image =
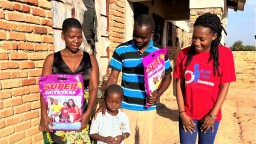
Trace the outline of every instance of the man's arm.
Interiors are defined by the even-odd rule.
[[[161,95],[166,91],[166,90],[169,86],[171,82],[172,78],[171,74],[169,74],[165,76],[162,82],[162,84],[160,88],[159,88],[157,92],[159,93],[159,98],[160,96]]]
[[[109,77],[106,84],[106,89],[109,85],[113,84],[116,84],[120,73],[120,71],[113,69],[112,69]]]
[[[154,105],[159,98],[166,90],[169,86],[171,82],[172,76],[171,78],[171,74],[166,75],[163,79],[162,82],[162,83],[159,89],[151,94],[153,95],[149,97],[147,97],[148,101],[147,99],[149,105]]]

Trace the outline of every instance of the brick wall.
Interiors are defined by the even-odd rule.
[[[110,42],[109,55],[110,53],[109,57],[111,58],[113,52],[116,47],[117,46],[122,43],[125,42],[125,4],[126,0],[109,0],[109,38]]]
[[[54,50],[53,41],[53,31],[51,27],[52,21],[51,3],[46,0],[22,0],[10,1],[4,0],[6,1],[0,1],[0,144],[10,143],[14,143],[16,142],[22,144],[36,143],[42,141],[42,135],[38,128],[40,112],[40,105],[39,98],[40,98],[38,85],[38,77],[41,76],[41,71],[45,57]]]
[[[190,9],[190,34],[189,41],[191,41],[193,31],[193,27],[196,20],[198,16],[199,16],[205,13],[211,13],[216,14],[221,20],[221,17],[223,13],[223,12],[222,8],[203,8],[205,9],[199,8],[201,9]]]
[[[256,51],[233,51],[234,60],[235,60],[236,75],[237,81],[231,84],[232,89],[233,88],[250,89],[255,89],[256,91],[256,59],[255,61],[256,55]]]
[[[167,41],[166,44],[168,48],[168,56],[170,60],[175,60],[177,55],[180,50],[181,49],[189,46],[190,44],[189,40],[188,42],[189,33],[179,27],[178,27],[174,25],[172,25],[172,36],[171,40],[172,42],[172,46],[169,46]],[[168,42],[168,36],[166,38]],[[168,31],[166,32],[168,33]],[[170,34],[166,34],[168,35]]]

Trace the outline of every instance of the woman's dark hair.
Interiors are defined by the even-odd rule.
[[[135,23],[139,24],[137,25],[140,26],[150,26],[153,32],[155,29],[155,22],[152,16],[146,14],[142,14],[140,15],[135,19]]]
[[[75,107],[75,104],[73,99],[69,99],[68,102],[68,108]],[[73,103],[72,107],[69,103],[69,101],[72,101]]]
[[[119,94],[123,99],[123,91],[122,87],[116,84],[111,84],[113,85],[110,85],[106,88],[104,96],[105,96],[106,99],[111,93],[115,93]]]
[[[210,55],[208,62],[211,62],[209,61],[213,60],[214,71],[214,75],[216,75],[216,71],[219,77],[220,73],[218,68],[220,64],[218,59],[219,55],[218,46],[220,43],[222,35],[221,34],[223,29],[224,29],[219,18],[216,14],[206,13],[197,18],[194,24],[194,28],[196,26],[201,26],[205,27],[210,28],[212,34],[218,33],[217,34],[217,38],[211,42]],[[194,54],[196,53],[195,48],[195,47],[192,42],[192,44],[190,50],[189,50],[187,59],[185,65],[187,67],[191,61],[193,57]]]
[[[64,20],[63,23],[62,28],[62,32],[65,33],[67,32],[69,28],[77,28],[82,29],[82,25],[81,24],[77,19],[73,18],[68,18]]]

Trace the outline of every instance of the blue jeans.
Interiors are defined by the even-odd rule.
[[[219,121],[214,123],[214,131],[213,133],[211,128],[205,133],[200,131],[200,128],[202,124],[203,123],[198,120],[194,120],[194,122],[196,125],[195,132],[192,132],[192,134],[188,131],[186,132],[184,131],[181,120],[179,120],[179,125],[180,143],[183,144],[195,144],[196,142],[197,134],[199,135],[198,140],[198,144],[214,144],[215,136],[216,136],[219,125]]]

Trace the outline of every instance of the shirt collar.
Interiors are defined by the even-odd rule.
[[[115,116],[110,115],[107,111],[107,109],[105,115],[108,117],[115,117],[119,119],[121,115],[121,113],[120,115],[121,111],[122,110],[118,109],[118,114]]]
[[[153,41],[154,40],[150,39],[149,44],[147,48],[145,50],[153,47]],[[135,42],[136,41],[132,40],[132,43],[131,43],[133,47],[137,49],[138,50],[139,50],[136,46]]]

